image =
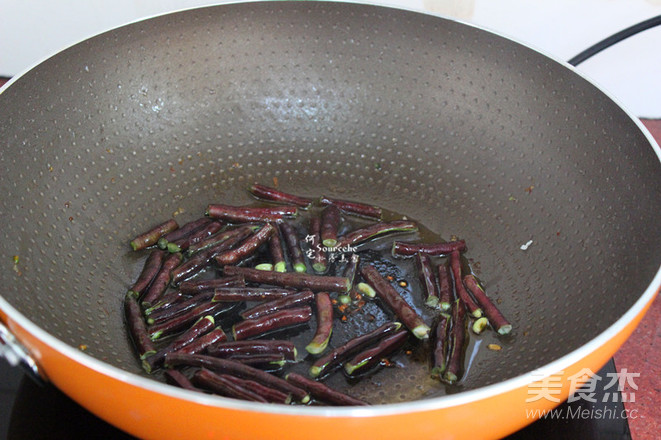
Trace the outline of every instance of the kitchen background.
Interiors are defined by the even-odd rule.
[[[626,27],[661,13],[661,0],[386,0],[362,2],[384,4],[436,13],[479,25],[526,43],[560,60],[567,60],[598,41]],[[9,77],[14,76],[61,49],[92,35],[137,19],[174,10],[221,2],[205,0],[98,0],[93,2],[81,0],[0,0],[0,76]],[[661,71],[661,52],[658,45],[661,40],[661,26],[646,31],[616,45],[580,65],[579,70],[585,73],[635,115],[640,117],[661,118],[661,89],[659,82]]]

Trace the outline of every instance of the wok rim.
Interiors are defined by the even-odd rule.
[[[579,362],[622,332],[655,298],[661,290],[661,263],[650,283],[633,305],[605,330],[581,346],[557,359],[527,373],[489,385],[453,394],[404,402],[355,407],[320,406],[315,407],[248,402],[214,395],[208,395],[183,389],[132,373],[95,358],[64,342],[46,331],[16,309],[0,294],[0,319],[2,313],[28,333],[60,354],[98,373],[132,386],[170,398],[179,399],[190,403],[230,410],[292,416],[331,417],[335,418],[354,417],[368,418],[445,409],[468,404],[497,396],[558,373]],[[661,163],[661,148],[639,117],[634,115],[613,95],[576,67],[554,55],[503,32],[445,15],[407,6],[394,5],[386,3],[379,4],[357,0],[322,0],[318,3],[337,3],[361,5],[377,8],[393,9],[436,17],[483,31],[528,48],[567,68],[594,87],[625,113],[643,134]],[[221,3],[212,3],[177,9],[139,18],[116,26],[112,26],[67,45],[45,56],[9,79],[0,89],[0,95],[15,82],[46,61],[64,51],[105,33],[159,17],[199,9],[249,3],[275,3],[274,1],[256,0],[234,0]],[[279,2],[287,2],[292,0],[275,0]]]

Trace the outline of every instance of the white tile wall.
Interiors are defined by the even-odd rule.
[[[562,60],[568,59],[590,45],[615,32],[639,21],[661,14],[661,0],[380,0],[361,0],[365,3],[380,3],[437,13],[480,25],[527,43]],[[92,2],[76,0],[60,0],[55,2],[47,0],[0,0],[0,76],[12,76],[62,48],[101,31],[144,17],[168,11],[214,3],[208,0],[99,0]],[[633,37],[579,66],[579,70],[586,73],[636,115],[661,118],[661,26]]]

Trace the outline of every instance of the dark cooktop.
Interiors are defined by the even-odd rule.
[[[131,439],[132,437],[108,424],[87,411],[51,385],[39,386],[26,376],[21,379],[15,392],[13,405],[7,426],[0,426],[1,438],[11,440],[65,439],[92,438],[117,439]],[[621,398],[613,398],[612,390],[604,391],[605,381],[598,381],[596,393],[590,400],[580,399],[570,403],[566,402],[559,407],[557,413],[562,415],[561,419],[543,418],[506,439],[515,440],[538,439],[561,440],[589,439],[608,440],[632,440]],[[597,375],[605,377],[616,372],[612,359]]]

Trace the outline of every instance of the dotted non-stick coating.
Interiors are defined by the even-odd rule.
[[[42,328],[74,347],[87,346],[85,353],[131,372],[142,373],[129,345],[123,326],[121,304],[126,290],[138,274],[146,254],[131,252],[128,241],[148,226],[174,216],[183,223],[201,216],[208,202],[239,204],[251,202],[246,186],[254,182],[270,184],[277,178],[280,189],[306,196],[327,195],[368,202],[411,216],[445,238],[455,235],[469,242],[468,258],[489,292],[515,326],[511,337],[485,336],[482,344],[497,342],[504,348],[497,352],[480,347],[461,389],[477,388],[531,371],[585,344],[620,318],[648,286],[659,266],[661,227],[655,216],[661,209],[661,168],[649,142],[627,114],[595,87],[563,65],[518,44],[464,24],[406,11],[338,3],[270,2],[203,8],[160,17],[113,30],[67,49],[22,76],[0,95],[0,238],[1,296]],[[396,394],[405,399],[426,396],[435,387],[420,370],[399,376]]]

